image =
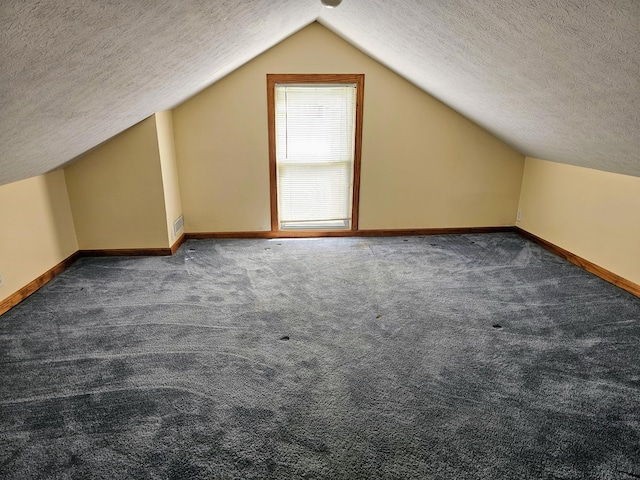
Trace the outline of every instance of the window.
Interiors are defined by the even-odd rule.
[[[272,230],[357,230],[363,86],[364,75],[268,75],[269,128],[271,183],[271,216]]]

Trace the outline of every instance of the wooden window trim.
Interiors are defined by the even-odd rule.
[[[353,180],[351,229],[342,231],[347,235],[351,232],[358,231],[361,161],[363,108],[364,94],[364,74],[267,74],[268,133],[269,149],[270,195],[271,225],[271,231],[276,232],[280,231],[278,223],[276,146],[275,119],[275,85],[283,83],[351,83],[356,84],[356,121],[355,130]],[[340,236],[340,230],[309,230],[297,235],[319,236],[324,233],[329,233],[333,236]]]

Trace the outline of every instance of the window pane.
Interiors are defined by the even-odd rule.
[[[349,225],[351,209],[355,123],[355,113],[356,89],[354,85],[275,85],[276,129],[276,152],[279,219],[281,228],[288,228],[282,222],[307,222],[308,228],[344,228]]]
[[[287,163],[278,165],[278,185],[280,222],[296,222],[312,220],[347,220],[350,216],[351,192],[351,178],[350,164],[345,162],[304,163]]]

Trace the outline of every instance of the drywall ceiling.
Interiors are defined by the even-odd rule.
[[[173,107],[303,27],[316,20],[385,65],[509,143],[523,154],[602,170],[640,176],[640,0],[344,0],[337,9],[324,9],[318,0],[109,0],[22,1],[3,0],[0,6],[0,48],[3,57],[0,72],[0,185],[55,169],[157,111]]]

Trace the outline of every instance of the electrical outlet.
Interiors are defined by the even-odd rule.
[[[516,219],[518,222],[521,221],[521,217],[522,217],[520,209],[519,211],[518,209]]]
[[[0,274],[0,286],[4,285],[3,284],[3,281],[2,274]]]

